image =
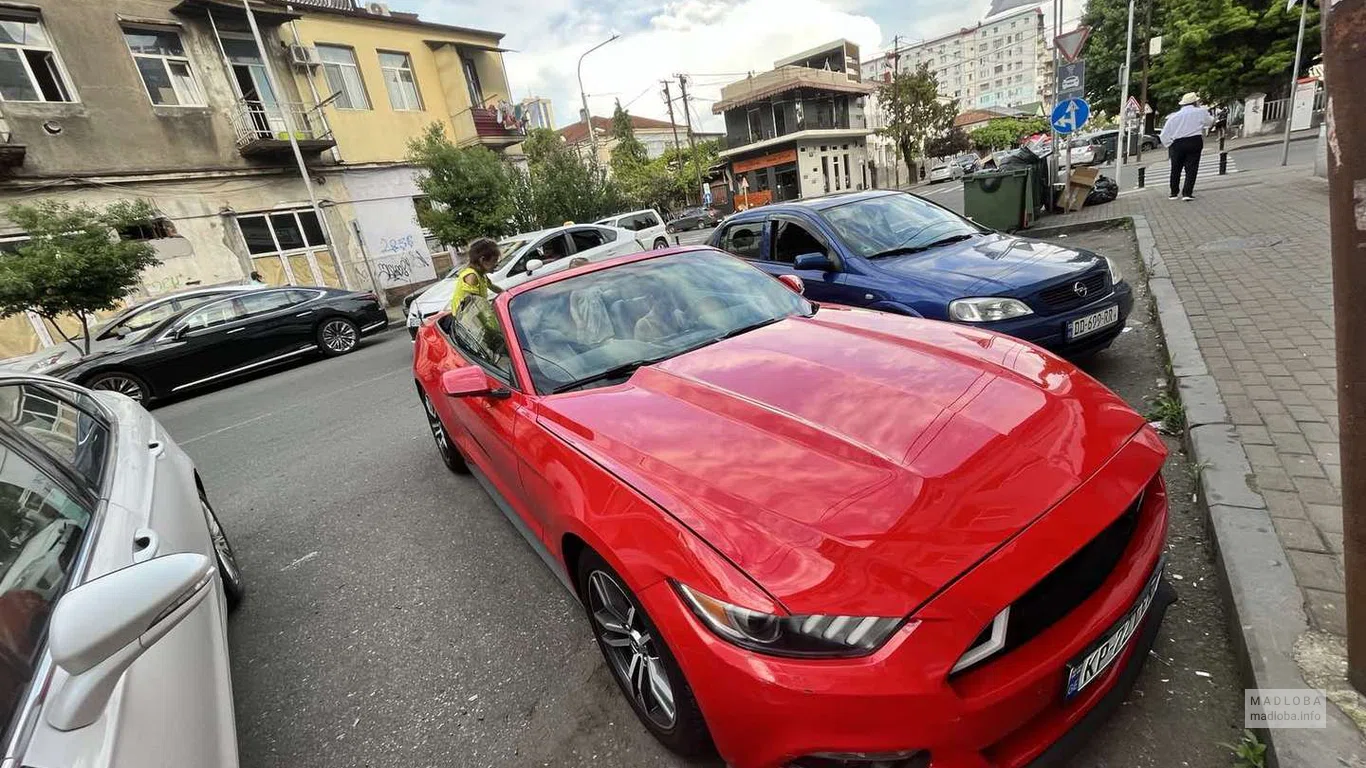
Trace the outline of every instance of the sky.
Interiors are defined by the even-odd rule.
[[[621,37],[585,57],[581,68],[592,114],[610,116],[617,99],[634,115],[668,119],[660,79],[673,79],[673,97],[678,98],[677,74],[689,73],[694,127],[723,131],[722,118],[710,113],[723,85],[753,72],[771,70],[774,60],[844,37],[859,45],[864,59],[890,45],[894,35],[912,39],[932,38],[978,22],[990,0],[671,0],[664,2],[617,0],[389,0],[392,9],[417,12],[424,20],[504,32],[505,64],[514,98],[541,96],[552,100],[557,128],[577,121],[581,103],[575,68],[581,54],[617,32]],[[682,101],[675,103],[677,123],[683,124]],[[1064,0],[1078,6],[1082,0]]]

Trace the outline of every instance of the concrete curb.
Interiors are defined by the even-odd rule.
[[[1137,215],[1030,231],[1029,236],[1132,224],[1145,269],[1163,338],[1172,366],[1172,380],[1188,415],[1186,441],[1192,461],[1201,469],[1199,488],[1204,501],[1224,595],[1232,609],[1232,631],[1246,686],[1256,688],[1310,688],[1293,656],[1294,644],[1309,628],[1303,597],[1262,496],[1253,486],[1251,468],[1213,377],[1209,374],[1186,311],[1170,277],[1146,217]],[[1361,737],[1354,724],[1333,703],[1327,703],[1328,721],[1325,729],[1274,729],[1261,731],[1270,756],[1269,765],[1281,768],[1324,768],[1332,766],[1366,766]]]

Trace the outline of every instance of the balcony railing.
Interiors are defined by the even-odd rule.
[[[239,150],[244,155],[258,155],[290,151],[291,129],[294,139],[304,152],[319,152],[334,147],[336,143],[321,111],[321,105],[317,106],[294,102],[278,102],[272,103],[239,98],[229,112]]]
[[[502,122],[498,109],[488,108],[473,108],[471,112],[476,134],[482,139],[521,141],[526,134],[521,127],[508,127]]]

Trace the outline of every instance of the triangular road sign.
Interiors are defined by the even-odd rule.
[[[1054,43],[1062,57],[1069,63],[1076,61],[1091,31],[1089,26],[1081,25],[1075,30],[1054,37]]]

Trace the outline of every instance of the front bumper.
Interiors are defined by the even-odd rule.
[[[934,768],[1015,768],[1057,760],[1064,747],[1076,747],[1070,732],[1094,728],[1104,715],[1091,715],[1124,698],[1155,637],[1172,592],[1163,584],[1135,636],[1107,670],[1069,701],[1064,701],[1065,667],[1128,612],[1151,577],[1164,549],[1167,515],[1165,490],[1159,478],[1148,483],[1139,523],[1120,560],[1100,588],[1061,619],[1022,644],[951,677],[950,668],[997,611],[1009,604],[1057,564],[1061,542],[1088,542],[1109,520],[1096,520],[1095,509],[1143,486],[1134,476],[1153,477],[1161,465],[1161,441],[1142,432],[1107,465],[1105,482],[1090,482],[914,613],[913,619],[873,655],[855,659],[811,661],[760,656],[724,642],[699,623],[664,582],[644,590],[640,596],[685,671],[722,757],[735,768],[781,768],[804,756],[820,753],[891,753],[928,749]]]
[[[1133,308],[1134,301],[1132,289],[1127,281],[1120,281],[1109,295],[1079,307],[1060,313],[1048,315],[1035,314],[1002,322],[982,324],[978,326],[1028,341],[1065,357],[1081,357],[1107,348],[1122,331]],[[1071,322],[1114,305],[1119,306],[1119,320],[1111,326],[1075,339],[1067,339],[1067,329]]]

